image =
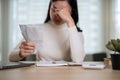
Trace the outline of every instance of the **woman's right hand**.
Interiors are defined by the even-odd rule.
[[[29,42],[25,41],[23,42],[22,42],[19,48],[20,48],[20,51],[19,56],[22,58],[26,57],[33,53],[35,49],[35,43],[33,42]]]

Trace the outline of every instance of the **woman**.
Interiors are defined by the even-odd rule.
[[[43,47],[39,50],[37,57],[38,60],[48,60],[56,61],[63,60],[67,61],[72,60],[73,62],[80,63],[83,61],[85,55],[83,45],[83,37],[82,32],[77,26],[78,18],[77,1],[75,0],[51,0],[50,3],[48,11],[48,14],[44,24],[39,25],[42,27],[43,27],[43,33],[44,35],[42,43]],[[21,43],[20,47],[13,50],[9,57],[10,61],[18,61],[30,55],[34,52],[36,46],[34,42],[27,42],[25,41]]]

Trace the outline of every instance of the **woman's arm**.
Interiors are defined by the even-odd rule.
[[[15,49],[10,53],[9,57],[9,61],[15,62],[18,61],[22,60],[23,58],[22,59],[19,55],[20,49]]]
[[[27,42],[29,41],[23,41],[22,43],[17,46],[18,47],[14,49],[11,53],[9,59],[11,61],[18,61],[30,55],[34,52],[35,48],[35,43],[31,41]]]
[[[72,27],[69,27],[68,29],[69,33],[70,47],[71,54],[71,58],[73,62],[79,63],[83,62],[85,56],[84,47],[83,35],[82,32],[78,32],[76,26]]]
[[[20,47],[22,40],[17,46],[16,48],[11,51],[9,57],[9,61],[12,61],[13,62],[22,60],[24,58],[21,58],[19,54],[20,54],[20,52],[19,45]]]

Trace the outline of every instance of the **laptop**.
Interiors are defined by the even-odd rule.
[[[9,69],[15,68],[26,67],[33,65],[34,65],[34,63],[24,64],[26,63],[14,62],[9,62],[5,64],[0,66],[0,70]]]
[[[9,62],[7,57],[8,56],[1,54],[0,65],[0,70],[9,69],[18,68],[22,67],[26,67],[31,66],[35,64],[35,60],[34,62],[32,61],[27,61],[13,62]]]

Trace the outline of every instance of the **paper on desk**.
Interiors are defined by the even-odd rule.
[[[64,61],[63,60],[61,61],[40,61],[35,64],[38,66],[65,66],[69,65],[67,66],[71,65],[75,65],[79,66],[77,65],[81,66],[81,63],[77,63]]]
[[[39,50],[42,48],[42,43],[43,35],[42,28],[38,27],[34,27],[37,25],[20,25],[20,27],[22,34],[26,41],[32,41],[36,43],[36,49]]]
[[[105,67],[105,65],[101,62],[84,62],[82,65],[83,68],[92,69],[104,69]]]

